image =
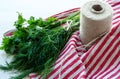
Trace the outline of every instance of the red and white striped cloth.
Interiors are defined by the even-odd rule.
[[[53,71],[49,74],[47,79],[120,79],[120,1],[114,0],[107,0],[107,1],[112,7],[114,11],[113,19],[112,24],[113,24],[112,27],[111,31],[108,33],[98,41],[87,51],[84,48],[81,43],[81,41],[79,37],[79,31],[78,31],[73,34],[68,42],[64,48],[64,49],[60,55],[59,59],[56,62]],[[36,77],[35,73],[34,75],[33,73],[31,76],[30,74],[30,79],[40,79],[40,77]],[[80,9],[76,8],[65,12],[65,13],[75,11]],[[114,1],[116,2],[113,2]]]

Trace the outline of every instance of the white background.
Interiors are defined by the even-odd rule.
[[[18,12],[22,13],[25,18],[29,18],[31,16],[35,16],[37,19],[38,17],[47,18],[49,16],[65,11],[71,9],[82,6],[84,3],[88,1],[89,0],[0,0],[0,45],[2,41],[3,33],[4,33],[9,30],[14,28],[13,24],[15,23],[13,22],[17,20],[18,13],[17,15],[17,11]],[[11,60],[6,58],[8,58],[5,54],[5,52],[0,50],[0,64],[5,64],[5,61],[8,60],[8,61]],[[12,74],[13,73],[4,72],[0,70],[0,79],[9,79],[9,78]]]
[[[13,24],[15,23],[13,22],[17,20],[17,16],[18,16],[17,12],[19,12],[23,14],[23,17],[28,18],[31,16],[33,16],[37,18],[38,17],[46,18],[47,17],[60,12],[74,8],[82,6],[86,1],[89,1],[87,0],[0,0],[0,39],[1,41],[1,36],[2,34],[10,29],[14,28]]]

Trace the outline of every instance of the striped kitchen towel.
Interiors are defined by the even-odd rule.
[[[65,46],[63,51],[61,53],[58,59],[55,64],[53,71],[48,75],[47,79],[120,79],[120,1],[114,0],[107,0],[107,1],[112,7],[114,11],[112,24],[113,24],[111,29],[109,33],[108,33],[98,41],[87,51],[85,49],[82,45],[81,41],[79,37],[79,31],[77,31],[72,35],[70,39]],[[37,76],[36,78],[36,74],[30,74],[30,79],[40,79],[40,76]],[[68,13],[73,11],[80,10],[77,8],[64,12],[64,13],[68,12]],[[112,2],[115,1],[117,2]]]

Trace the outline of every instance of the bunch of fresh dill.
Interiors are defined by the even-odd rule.
[[[6,66],[0,65],[0,69],[7,71],[16,70],[19,72],[20,72],[20,74],[14,77],[11,77],[11,79],[21,79],[28,75],[30,73],[35,72],[41,75],[43,79],[49,74],[52,69],[52,68],[62,49],[74,31],[76,31],[79,27],[79,10],[78,12],[74,12],[65,18],[61,20],[58,19],[53,17],[49,17],[48,19],[44,20],[41,18],[36,19],[32,15],[29,20],[27,20],[24,18],[23,18],[22,14],[19,13],[17,22],[16,20],[14,24],[15,28],[16,26],[16,31],[14,31],[13,35],[9,37],[5,36],[4,37],[2,43],[1,49],[6,51],[7,54],[12,55],[14,56],[12,61],[10,63],[6,63]],[[67,22],[67,20],[72,20],[72,23],[70,24],[70,28],[67,29],[61,26],[63,24]],[[28,25],[27,26],[27,27],[24,26]]]

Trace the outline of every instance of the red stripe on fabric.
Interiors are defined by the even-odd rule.
[[[66,62],[67,62],[77,54],[75,53],[71,54],[63,63],[64,66]],[[56,72],[57,72],[60,67],[60,65],[52,71],[49,76],[49,77]],[[56,65],[62,61],[61,59]]]
[[[79,41],[71,40],[69,44],[70,45],[72,44],[70,43],[75,44],[74,46],[77,47],[82,46],[81,42]],[[74,43],[72,43],[72,42],[73,42]]]
[[[71,46],[76,47],[77,47],[76,44],[70,44],[70,48]]]
[[[70,49],[64,51],[67,51],[62,53],[62,55],[61,53],[57,61],[56,60],[56,64],[58,62],[67,55],[70,51],[74,49],[75,48],[70,46]]]
[[[73,79],[78,79],[81,73],[86,71],[85,70],[86,69],[81,70]]]
[[[119,19],[117,18],[120,18],[120,15],[119,15],[113,18],[113,20],[114,20],[118,19],[119,22]],[[120,14],[120,12],[116,12],[119,13]]]
[[[113,4],[112,7],[119,5],[120,5],[120,2],[117,2]]]
[[[114,8],[113,6],[114,13],[115,15],[116,11],[119,11],[120,9],[119,10],[120,6],[115,6]]]
[[[78,44],[78,42],[76,42],[76,46],[79,47],[83,46],[81,45],[83,44]],[[81,43],[80,41],[79,43]]]
[[[115,4],[119,5],[116,3],[119,3],[120,1],[118,0],[119,1],[115,0],[110,1],[112,2],[111,6],[114,7],[113,5],[117,6]]]
[[[78,54],[79,53],[83,53],[87,51],[85,50],[80,50],[76,49],[77,53]],[[81,46],[81,48],[82,48],[82,47]]]
[[[53,70],[52,69],[52,73],[51,71],[50,73],[47,77],[47,79],[53,75],[53,74],[59,70],[60,66],[60,64],[58,67]]]
[[[117,15],[113,17],[113,21],[117,19],[119,19],[120,15],[120,10],[118,13],[117,11],[115,15]]]
[[[8,37],[13,35],[13,32],[7,32],[3,34],[5,35],[3,36],[7,36]]]
[[[60,67],[60,65],[54,69],[49,75],[49,77],[57,71]],[[61,60],[56,63],[54,64],[56,65],[60,64]],[[75,56],[77,54],[73,53],[71,56]]]
[[[81,41],[79,38],[79,34],[75,34],[77,35],[72,35],[70,40],[74,38],[76,41]]]
[[[78,52],[76,53],[80,53],[82,54],[87,51],[85,50],[77,50]]]
[[[72,40],[74,43],[79,41],[80,43],[80,40],[77,35],[76,36],[72,36],[68,42],[67,41],[68,45]]]
[[[116,27],[119,27],[120,25],[120,20],[116,20],[112,22],[112,29]],[[111,29],[111,31],[112,31],[112,30]]]
[[[76,55],[76,51],[68,57],[64,62],[63,64],[64,64],[70,60],[70,59]],[[64,58],[68,55],[65,55],[62,59],[60,62],[64,59],[63,58]]]
[[[117,28],[118,28],[119,31],[120,23],[120,22],[116,23],[115,23],[112,28],[111,31]]]
[[[112,1],[110,0],[103,0],[107,2]]]
[[[73,65],[78,61],[79,61],[79,57],[78,57],[73,61],[65,68],[61,71],[61,74],[64,74],[65,70],[66,71]],[[68,72],[68,74],[62,79],[68,79],[65,77],[69,77],[70,75],[69,74],[73,73],[75,69],[75,71],[79,68],[77,67],[81,67],[82,64],[79,64],[79,65],[75,67],[72,71]],[[54,78],[54,79],[58,79],[59,75],[58,73]],[[68,60],[64,62],[63,67],[65,63],[69,61],[69,59],[66,59]]]
[[[107,78],[109,79],[113,79],[113,77],[114,77],[118,74],[120,74],[120,70],[117,71],[113,73],[115,74],[113,74],[109,77]],[[112,71],[111,70],[111,72],[112,72]]]
[[[102,48],[103,46],[107,41],[110,36],[111,35],[107,35],[103,42],[102,43],[98,48],[95,49],[97,49],[95,53],[91,56],[90,60],[85,64],[85,67],[88,67],[89,66],[92,61],[93,63],[93,61],[97,54]]]
[[[75,35],[79,35],[80,34],[78,29],[77,31],[72,34]]]
[[[117,8],[113,8],[115,9],[113,14],[113,18],[114,17],[119,15],[120,17],[120,8],[119,10],[120,7],[115,7]],[[114,20],[113,19],[113,21],[114,21]]]
[[[77,35],[79,35],[80,34],[79,30],[74,33]]]
[[[104,0],[107,2],[112,2],[112,0]]]
[[[101,75],[110,68],[111,64],[111,63],[114,64],[114,63],[111,62],[106,69],[98,74],[95,78],[95,79]],[[100,79],[104,79],[102,78],[104,77],[108,74],[114,70],[115,69],[111,69],[110,71],[103,75]],[[117,59],[119,57],[117,55],[114,57],[115,59],[116,61]],[[118,62],[116,66],[114,66],[114,68],[118,68],[116,67],[120,64]],[[103,66],[101,65],[101,67],[105,67]],[[115,57],[117,57],[116,59]],[[95,75],[95,74],[94,73],[94,75]]]
[[[105,70],[98,74],[98,76],[99,76],[110,68],[110,65],[111,67],[114,63],[114,60],[115,62],[118,58],[119,57],[117,53],[116,55],[112,61],[110,63]],[[101,79],[109,73],[108,71],[107,73],[102,76]],[[114,67],[115,69],[119,64],[119,63]],[[110,73],[112,71],[111,69]],[[117,43],[117,45],[118,45],[118,44]],[[95,76],[95,78],[96,78],[96,77]]]
[[[85,54],[81,56],[81,60],[84,62],[87,58],[92,50],[97,48],[95,48],[96,44],[100,41],[97,41],[89,50],[84,53]]]
[[[119,7],[120,9],[120,6],[119,5],[115,5],[117,6],[112,7],[114,15],[117,11],[120,11]]]
[[[119,25],[117,25],[111,29],[110,33],[109,34],[109,35],[113,35],[113,34],[119,27],[120,23],[117,24]],[[114,26],[114,25],[113,24],[113,26]]]
[[[115,79],[120,79],[120,76],[119,76]],[[119,73],[120,73],[120,72],[119,71]]]
[[[92,50],[94,49],[96,45],[93,45],[88,51],[84,53],[84,54],[81,58],[82,61],[84,62],[87,58]]]
[[[80,41],[79,36],[79,34],[75,34],[71,36],[69,41],[68,42],[68,43],[72,40],[76,41]]]
[[[70,42],[68,45],[59,56],[60,58],[59,59],[65,54],[66,54],[69,49],[71,48],[72,50],[74,47],[74,42]]]
[[[108,67],[105,70],[100,73],[96,77],[93,78],[96,79],[97,77],[100,77],[99,79],[104,79],[105,76],[107,76],[109,73],[111,73],[115,68],[117,68],[117,66],[119,66],[119,63],[117,63],[117,65],[114,66],[114,68],[112,68],[111,70],[109,70],[110,67]],[[102,76],[101,75],[102,75]],[[101,77],[100,76],[101,76]]]
[[[90,63],[94,60],[94,57],[96,57],[97,53],[101,50],[103,46],[107,41],[110,36],[116,31],[118,27],[113,28],[112,30],[106,37],[100,46],[99,46],[94,54],[94,56],[93,54],[91,58],[85,65],[85,67],[88,67]],[[87,56],[88,56],[88,55],[87,54]],[[86,58],[87,58],[87,57],[86,56]]]
[[[37,73],[30,73],[29,76],[30,79],[32,79],[36,77],[37,75]]]
[[[71,44],[71,43],[76,44],[74,43],[80,40],[74,39],[73,41],[73,38],[70,38],[70,39],[67,43],[63,49],[61,55],[60,53],[60,57],[62,55],[70,48]]]
[[[93,72],[95,73],[90,77],[92,77],[102,69],[103,68],[100,68],[105,66],[105,63],[107,63],[109,58],[111,57],[113,52],[118,48],[116,47],[120,44],[118,43],[117,43],[108,55],[103,62],[96,71],[97,72]],[[114,38],[113,42],[112,40],[110,45],[109,43],[109,45],[106,49],[103,54],[102,54],[93,66],[94,67],[99,63],[97,62],[101,60],[99,59],[103,59],[101,58],[100,57],[104,56],[104,55],[106,52],[110,47],[115,40]],[[89,72],[88,76],[90,73],[91,72],[94,68],[91,68],[92,70],[88,70],[90,71]],[[118,39],[117,37],[116,39]]]
[[[119,27],[120,23],[120,20],[116,21],[115,21],[111,24],[115,25],[113,24],[118,24]]]
[[[74,50],[76,46],[74,45],[76,44],[70,44],[69,47],[72,47],[71,50],[67,51],[69,50],[65,50],[64,53],[62,53],[59,57],[59,58],[56,63],[60,61],[61,58],[64,58],[64,56],[67,52],[68,54],[73,48]],[[68,47],[68,49],[69,49],[69,48]]]
[[[110,68],[111,65],[115,63],[113,62],[117,60],[116,59],[120,56],[116,55],[109,65],[104,71],[99,74],[99,76]],[[117,66],[119,66],[120,63],[118,63],[114,68],[105,74],[101,77],[99,78],[102,79],[107,75],[113,71]]]
[[[82,75],[82,76],[79,77],[81,78],[86,78],[86,75]]]
[[[75,41],[80,41],[80,40],[76,34],[77,37],[73,36],[72,37],[70,41],[72,41],[72,39]]]
[[[111,2],[106,2],[110,5],[112,5],[113,4],[112,0]]]
[[[71,43],[72,41],[74,45],[75,44],[80,41],[76,39],[71,39],[69,42]],[[76,46],[77,46],[77,45],[76,44]]]
[[[74,41],[71,41],[72,38],[67,42],[67,44],[66,44],[65,48],[64,47],[62,52],[64,52],[64,50],[66,50],[70,46],[70,44],[74,44],[75,39]],[[70,42],[71,41],[71,42]]]
[[[80,8],[75,8],[73,9],[72,9],[59,13],[52,16],[53,17],[57,17],[63,14],[70,14],[70,13],[78,11]]]
[[[73,70],[68,73],[63,79],[68,79],[68,77],[72,75],[74,72],[75,71],[82,66],[81,62],[80,64],[76,66]],[[79,59],[78,58],[78,60],[79,60]],[[69,66],[69,68],[70,68],[70,67]]]
[[[77,34],[78,35],[80,34],[76,32],[79,32],[77,31],[75,32],[74,32],[72,36],[71,37],[71,38],[75,36],[76,37],[78,38]]]
[[[113,7],[112,6],[113,10],[116,11],[118,10],[114,10],[115,9],[119,8],[118,9],[119,12],[120,5],[117,5]]]
[[[114,41],[116,41],[118,39],[119,35],[119,32],[113,40],[112,40],[108,46],[109,47],[106,47],[104,51],[101,55],[100,57],[99,55],[99,57],[93,65],[89,70],[87,73],[88,76],[92,71],[93,70],[95,70],[94,69],[98,63],[98,61],[100,61],[104,56],[111,46],[113,45]],[[112,55],[112,54],[115,50],[115,49],[119,44],[113,47],[116,47],[110,52],[101,65],[96,72],[94,72],[94,74],[92,76],[96,74],[97,72],[101,70],[101,67],[104,67],[105,64]],[[107,39],[109,39],[108,37]],[[93,59],[94,61],[94,58]]]
[[[68,46],[72,43],[75,44],[76,42],[80,42],[80,40],[76,37],[77,35],[74,37],[70,38],[70,39],[67,43],[63,49],[61,54],[63,54],[65,50],[66,50],[70,47]]]
[[[80,41],[79,37],[77,36],[80,34],[76,33],[79,31],[75,31],[77,32],[73,33],[73,35],[71,36],[69,41],[68,42],[72,39],[74,38],[76,40]]]

